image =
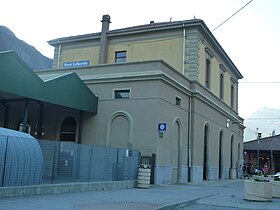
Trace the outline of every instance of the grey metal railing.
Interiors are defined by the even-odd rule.
[[[137,174],[140,158],[140,152],[136,150],[129,150],[117,148],[105,147],[90,145],[78,144],[73,142],[69,142],[45,140],[38,140],[43,155],[42,178],[41,184],[65,183],[68,182],[91,182],[116,181],[137,180]],[[0,167],[0,171],[5,171],[1,167],[7,165],[0,162]],[[5,148],[1,148],[1,153],[6,154],[2,152]],[[5,161],[4,156],[0,161]],[[36,171],[30,171],[30,173],[36,173]],[[16,175],[20,177],[20,174]],[[2,188],[5,185],[1,185]]]

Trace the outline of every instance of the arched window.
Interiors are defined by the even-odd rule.
[[[74,142],[76,138],[76,128],[77,124],[75,119],[72,117],[68,117],[63,120],[61,125],[60,140],[63,141],[72,141]]]
[[[132,149],[132,140],[133,126],[133,122],[132,117],[127,113],[122,111],[118,111],[114,113],[113,113],[107,125],[106,144],[106,146],[113,147],[125,148]]]

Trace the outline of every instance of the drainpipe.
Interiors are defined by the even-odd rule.
[[[182,49],[182,57],[183,55],[182,62],[182,74],[185,75],[185,46],[186,48],[185,44],[186,40],[185,42],[186,36],[185,24],[183,24],[183,42],[182,46],[183,44]]]
[[[108,15],[103,15],[101,22],[102,22],[102,27],[100,41],[99,59],[99,64],[103,64],[107,63],[107,59],[108,45],[108,40],[107,33],[109,30],[109,26],[111,22],[110,21],[110,16]]]
[[[191,148],[191,139],[190,139],[192,136],[192,130],[191,132],[192,126],[191,127],[192,121],[192,97],[190,94],[189,99],[189,105],[188,122],[188,132],[187,137],[188,153],[188,160],[187,158],[188,162],[187,164],[188,166],[188,182],[192,181],[191,180],[191,174],[192,160],[191,151],[192,153]]]

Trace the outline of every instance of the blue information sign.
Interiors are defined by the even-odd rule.
[[[63,67],[66,68],[77,67],[88,66],[90,65],[90,61],[88,60],[84,60],[80,61],[66,62],[63,63]]]
[[[158,132],[165,132],[166,130],[166,123],[159,123],[158,126]]]

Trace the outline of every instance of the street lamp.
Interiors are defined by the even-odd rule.
[[[258,155],[257,153],[258,160],[258,171],[260,169],[260,165],[259,156],[259,151],[260,147],[259,149],[260,141],[258,139],[257,143],[258,141]]]

